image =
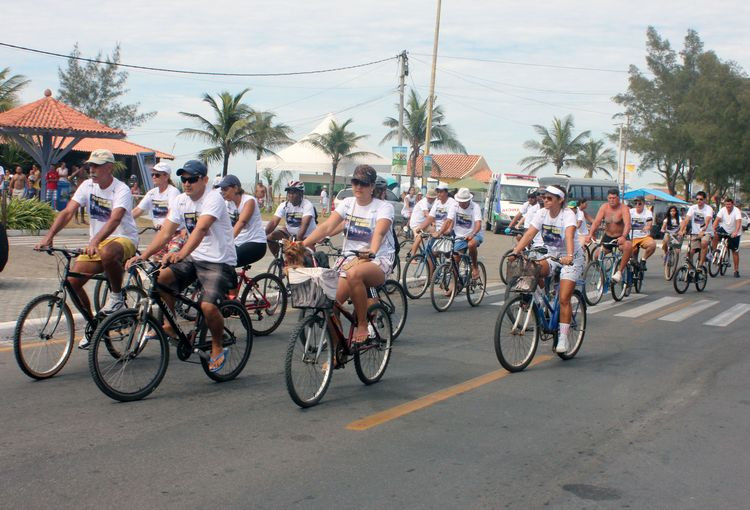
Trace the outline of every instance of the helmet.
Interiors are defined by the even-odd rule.
[[[294,180],[290,180],[286,188],[285,187],[285,191],[298,191],[302,193],[304,193],[304,184],[302,181]]]
[[[387,188],[388,183],[387,183],[386,179],[378,175],[375,181],[375,187],[376,189],[381,188]]]
[[[527,196],[528,198],[535,197],[538,193],[538,192],[537,188],[528,188],[527,191]]]

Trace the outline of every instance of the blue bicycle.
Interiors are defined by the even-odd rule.
[[[545,289],[538,287],[539,276],[541,268],[539,261],[546,259],[558,261],[555,257],[548,256],[536,259],[521,253],[508,268],[509,285],[511,292],[519,294],[507,300],[497,319],[494,334],[494,344],[497,357],[502,366],[510,372],[517,372],[526,368],[534,357],[539,341],[552,341],[552,347],[554,351],[558,341],[560,308],[559,299],[559,271],[545,279]],[[579,289],[575,289],[571,297],[572,315],[569,334],[569,349],[565,352],[557,353],[560,358],[568,360],[574,357],[580,349],[585,335],[587,319],[585,298]],[[538,247],[531,250],[531,255],[542,255],[546,253],[546,248]]]
[[[412,299],[418,299],[425,293],[429,286],[434,268],[444,261],[442,256],[436,256],[428,245],[427,241],[432,235],[422,232],[419,236],[421,239],[421,245],[419,251],[413,256],[407,256],[401,275],[402,285],[407,296]]]

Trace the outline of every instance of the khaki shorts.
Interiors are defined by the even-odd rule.
[[[109,244],[113,243],[117,243],[121,245],[123,249],[123,257],[122,261],[123,263],[135,255],[136,247],[132,240],[122,237],[116,237],[107,239],[101,242],[97,247],[100,249]],[[90,256],[84,254],[79,256],[77,259],[78,262],[100,262],[102,258],[98,255]]]
[[[632,240],[632,246],[634,250],[642,244],[647,244],[650,240],[650,242],[654,242],[653,238],[650,236],[646,236],[641,238],[635,239]]]

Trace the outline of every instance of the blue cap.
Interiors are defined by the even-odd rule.
[[[224,188],[234,186],[241,187],[241,182],[235,175],[227,174],[218,185],[219,188]]]
[[[189,160],[184,164],[182,168],[178,169],[176,173],[177,176],[181,176],[183,174],[207,176],[207,169],[204,163],[198,160]]]

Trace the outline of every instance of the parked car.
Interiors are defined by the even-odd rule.
[[[396,225],[400,225],[405,223],[405,218],[400,214],[403,207],[403,203],[390,189],[386,189],[386,200],[392,204],[394,208],[394,220]],[[353,196],[352,188],[348,187],[340,191],[339,192],[334,199],[333,204],[333,209],[335,210],[343,199]]]
[[[750,226],[750,215],[746,212],[742,212],[742,227],[743,231],[747,231]]]

